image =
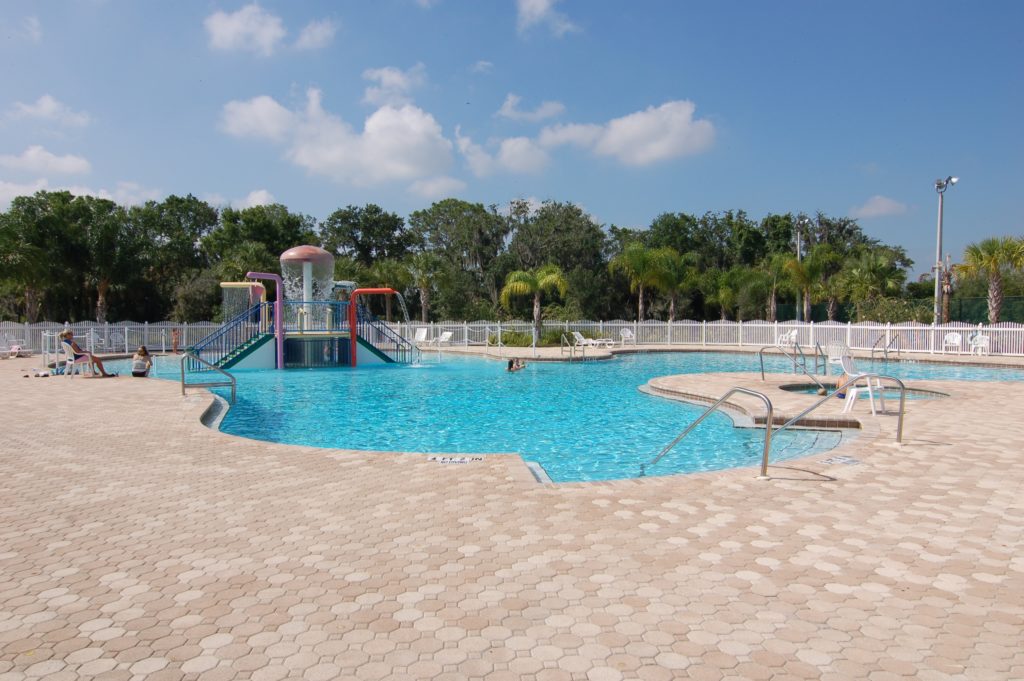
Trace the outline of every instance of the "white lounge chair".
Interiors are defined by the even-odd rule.
[[[607,339],[603,338],[599,339],[585,338],[579,331],[572,331],[571,334],[573,337],[573,345],[577,347],[600,347],[609,348],[613,347],[614,343],[613,339]]]
[[[416,329],[414,334],[413,343],[418,346],[419,344],[427,342],[427,336],[429,329],[426,327],[421,327]]]
[[[866,392],[868,396],[872,416],[877,414],[875,405],[876,391],[880,409],[885,412],[884,388],[878,378],[865,373],[858,372],[851,355],[846,355],[840,360],[843,371],[846,375],[846,382],[843,388],[846,394],[843,413],[849,413],[856,404],[861,393]]]
[[[629,343],[634,345],[638,344],[635,335],[631,329],[627,328],[621,328],[620,331],[620,339],[623,346]]]
[[[982,334],[974,334],[969,339],[969,344],[970,354],[985,355],[989,354],[990,341],[990,337]]]
[[[957,332],[949,332],[943,338],[941,352],[944,354],[947,348],[955,349],[957,354],[961,354],[963,347],[963,342],[962,335]]]
[[[61,344],[65,354],[65,363],[64,372],[66,376],[70,378],[75,374],[76,367],[80,374],[92,374],[91,358],[87,355],[82,355],[76,359],[75,353],[70,343],[62,342]]]
[[[429,341],[429,345],[435,345],[439,347],[450,343],[453,333],[450,331],[443,331],[440,335],[433,339]]]

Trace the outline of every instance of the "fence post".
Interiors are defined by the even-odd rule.
[[[929,353],[934,355],[935,349],[935,341],[936,325],[934,320],[931,325],[931,330],[929,336]]]
[[[464,327],[464,346],[468,347],[468,321],[464,321],[463,325]]]
[[[634,342],[639,345],[639,322],[635,320],[634,325]]]
[[[498,320],[497,331],[497,343],[498,347],[502,347],[502,329],[501,322],[502,321]]]
[[[706,333],[707,321],[702,319],[701,326],[701,343],[702,347],[706,347]]]
[[[183,322],[183,327],[181,335],[184,345],[179,347],[178,349],[181,350],[184,348],[190,347],[188,340],[189,338],[188,325],[188,321]]]
[[[673,327],[674,321],[669,320],[668,324],[667,333],[667,344],[671,347],[673,340]]]
[[[813,319],[809,323],[809,344],[812,348],[815,344],[815,329]]]
[[[30,325],[26,320],[25,325],[25,332],[23,336],[23,339],[28,348],[33,348],[32,341],[30,334]]]
[[[737,324],[738,334],[738,347],[743,348],[743,323],[741,319]]]
[[[847,321],[846,345],[847,347],[851,347],[852,333],[852,322]]]

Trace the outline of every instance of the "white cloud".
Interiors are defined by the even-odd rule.
[[[0,166],[10,170],[33,173],[81,174],[88,173],[91,169],[89,162],[84,158],[72,155],[58,156],[37,145],[32,145],[18,156],[6,155],[0,155]]]
[[[565,111],[564,105],[556,101],[545,101],[532,111],[524,111],[517,109],[522,98],[510,92],[496,115],[514,120],[534,122],[559,115]]]
[[[694,120],[695,105],[691,101],[681,100],[667,103],[612,120],[604,125],[571,125],[550,127],[541,132],[539,139],[541,146],[549,147],[565,144],[574,144],[588,149],[597,155],[613,157],[628,165],[641,166],[702,152],[709,148],[714,140],[714,128],[710,121],[703,119]]]
[[[415,181],[441,177],[450,164],[452,143],[443,136],[441,127],[430,114],[412,105],[381,107],[365,120],[362,131],[357,131],[340,118],[323,110],[320,90],[310,89],[307,93],[307,105],[304,111],[292,113],[269,97],[258,97],[246,102],[228,102],[223,111],[223,129],[232,134],[285,142],[287,159],[313,174],[325,176],[339,182],[362,186],[394,181]],[[253,116],[252,111],[272,111],[269,117]]]
[[[51,121],[70,127],[82,127],[88,125],[91,117],[85,112],[75,112],[49,94],[44,94],[32,104],[16,102],[13,109],[8,112],[8,117],[17,119],[22,118],[27,118]]]
[[[160,190],[144,188],[137,183],[128,181],[118,181],[115,186],[114,190],[89,188],[84,186],[73,186],[55,187],[54,190],[66,190],[77,196],[83,196],[87,195],[110,200],[122,206],[139,205],[151,200],[157,201],[164,197]]]
[[[243,209],[257,206],[270,205],[275,203],[275,197],[266,189],[252,190],[245,198],[231,202],[237,208]]]
[[[362,75],[364,79],[377,82],[376,86],[367,87],[365,91],[363,101],[377,106],[391,105],[400,106],[411,103],[410,92],[426,83],[426,73],[425,66],[420,62],[406,71],[393,67],[387,67],[365,70]]]
[[[867,200],[864,204],[858,207],[851,208],[850,213],[854,218],[861,219],[868,219],[906,214],[908,206],[893,199],[879,195],[874,195]]]
[[[222,195],[218,193],[208,193],[201,196],[202,199],[213,206],[222,206],[229,205],[229,201]]]
[[[466,160],[471,172],[478,177],[486,176],[500,170],[516,173],[537,173],[546,166],[549,160],[547,152],[531,139],[524,137],[507,138],[498,143],[497,153],[493,155],[477,144],[470,137],[461,135],[461,129],[456,127],[456,140],[459,151]]]
[[[501,143],[497,159],[501,167],[511,172],[518,173],[535,173],[541,171],[548,163],[548,154],[531,139],[524,137],[506,138]]]
[[[27,183],[13,183],[0,180],[0,210],[6,210],[14,198],[21,196],[30,196],[48,187],[48,183],[46,179],[38,179],[33,182]]]
[[[334,22],[328,19],[317,21],[312,21],[303,28],[295,44],[295,49],[319,49],[327,46],[333,39],[337,31],[337,27]]]
[[[554,10],[554,5],[561,0],[516,0],[518,17],[517,24],[519,32],[523,32],[535,25],[545,24],[553,34],[559,37],[567,33],[579,31],[579,27],[574,24],[564,15]]]
[[[259,96],[246,101],[231,100],[224,107],[221,119],[221,129],[231,135],[238,137],[248,137],[267,138],[277,141],[284,139],[295,127],[297,120],[296,115],[269,96]]]
[[[438,0],[415,0],[417,5],[424,9],[428,9],[437,4]]]
[[[463,181],[447,176],[440,176],[414,181],[409,188],[411,192],[425,199],[434,199],[450,197],[452,195],[465,189],[466,185]]]
[[[233,13],[217,12],[204,19],[204,25],[209,35],[209,43],[211,48],[225,51],[238,50],[252,51],[266,56],[270,56],[286,35],[286,31],[280,18],[263,10],[258,4],[252,3]]]
[[[478,60],[471,68],[472,73],[488,73],[492,71],[494,65],[492,62],[485,60]]]
[[[22,22],[22,30],[24,35],[30,42],[39,43],[42,38],[42,30],[40,20],[35,16],[27,16]]]
[[[151,200],[161,200],[164,196],[163,192],[157,189],[147,189],[137,183],[128,181],[118,181],[113,190],[103,188],[97,189],[79,185],[65,185],[58,183],[52,186],[46,178],[40,178],[31,183],[25,184],[7,183],[0,180],[0,209],[4,209],[14,197],[25,195],[31,195],[40,190],[55,191],[67,191],[76,196],[92,196],[113,201],[121,206],[139,205]]]

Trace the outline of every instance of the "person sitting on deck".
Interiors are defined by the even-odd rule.
[[[94,373],[98,371],[101,377],[107,377],[116,376],[116,374],[107,373],[101,360],[94,354],[86,351],[79,346],[73,337],[73,332],[69,329],[60,334],[61,343],[69,345],[73,353],[76,360],[87,356],[93,368]]]

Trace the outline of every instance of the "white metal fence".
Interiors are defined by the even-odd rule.
[[[669,346],[762,346],[774,344],[780,335],[796,329],[799,343],[807,348],[839,341],[856,350],[889,349],[889,353],[969,353],[969,338],[977,333],[988,337],[988,354],[1000,356],[1024,356],[1024,324],[973,325],[959,322],[943,325],[918,324],[842,323],[697,321],[687,320],[672,322],[647,321],[642,323],[616,320],[606,321],[543,322],[544,331],[578,331],[588,336],[611,338],[621,345],[624,330],[629,330],[638,345]],[[174,330],[179,334],[178,348],[187,348],[221,326],[217,322],[186,323],[160,322],[155,324],[130,322],[107,323],[83,322],[67,325],[50,322],[31,324],[0,322],[0,348],[15,344],[42,352],[44,333],[53,334],[69,327],[87,349],[100,353],[129,353],[144,344],[152,351],[165,352],[172,350]],[[426,327],[428,339],[437,338],[443,331],[451,332],[451,345],[487,345],[510,331],[532,334],[532,323],[524,321],[503,322],[475,321],[471,322],[405,323],[391,325],[402,335],[413,339],[416,329]],[[960,334],[960,347],[944,345],[944,341],[950,333]]]

